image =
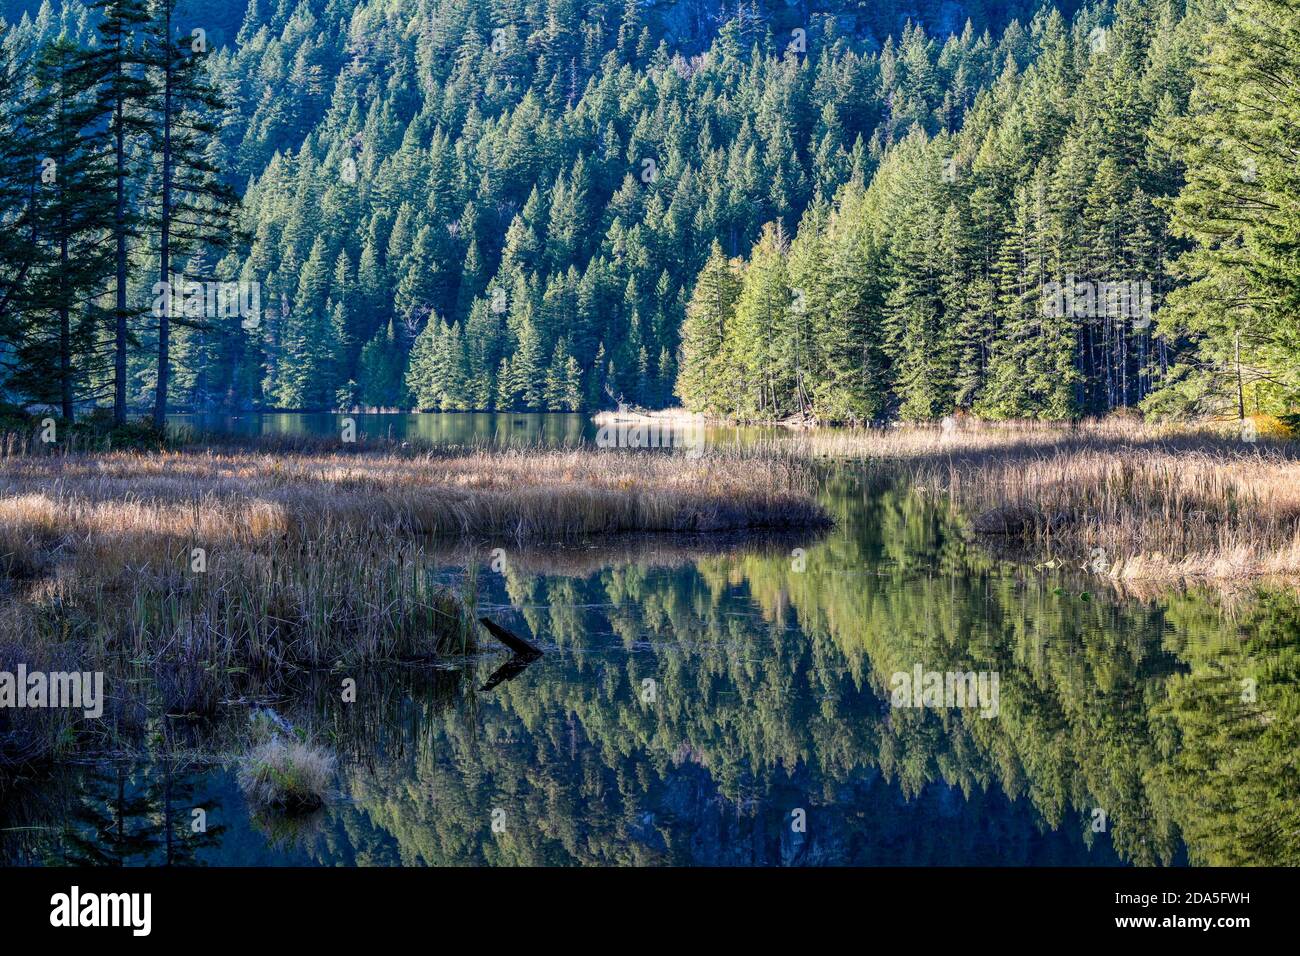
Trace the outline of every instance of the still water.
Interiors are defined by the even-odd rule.
[[[475,567],[481,612],[544,645],[546,656],[515,675],[494,675],[507,657],[490,651],[447,668],[410,667],[360,676],[357,703],[342,703],[338,675],[321,674],[278,709],[335,749],[340,772],[325,808],[303,819],[251,814],[222,751],[223,729],[160,720],[154,758],[99,759],[21,782],[0,794],[0,862],[41,864],[538,865],[1055,865],[1300,864],[1300,693],[1300,600],[1284,588],[1231,597],[1197,590],[1123,597],[1083,573],[1044,570],[1000,559],[972,538],[961,515],[896,480],[873,480],[848,465],[829,468],[819,493],[838,523],[822,537],[691,539],[655,537],[518,551],[493,564],[490,546],[452,546],[435,558],[450,578]],[[570,444],[590,440],[596,429],[579,416],[357,415],[361,433],[429,441]],[[997,675],[996,712],[969,706],[891,707],[898,677],[921,672]],[[219,424],[248,433],[336,434],[337,416],[270,415]],[[231,706],[233,726],[247,711]]]

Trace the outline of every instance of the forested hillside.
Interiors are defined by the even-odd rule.
[[[1070,25],[1054,11],[1041,12],[1029,25],[1029,65],[1021,72],[1010,61],[956,132],[912,129],[886,153],[873,176],[852,179],[833,203],[810,206],[794,238],[777,223],[741,262],[716,248],[697,285],[687,326],[679,394],[691,407],[756,418],[810,413],[824,419],[861,420],[891,414],[924,421],[963,408],[988,418],[1068,418],[1139,406],[1151,413],[1231,414],[1292,409],[1300,382],[1298,302],[1300,263],[1296,122],[1300,115],[1300,5],[1262,0],[1234,5],[1226,18],[1215,6],[1128,0],[1111,15],[1082,15]]]
[[[0,210],[10,228],[0,251],[0,352],[10,401],[78,409],[93,403],[124,409],[381,408],[590,410],[618,399],[765,419],[799,413],[827,420],[937,417],[960,407],[991,417],[1069,417],[1124,407],[1221,412],[1254,403],[1287,404],[1296,390],[1297,2],[1248,0],[1225,19],[1222,4],[1155,0],[1091,6],[932,2],[603,2],[499,0],[303,0],[296,3],[102,0],[96,6],[13,3],[6,9],[7,147]],[[167,61],[197,74],[174,127],[185,130],[193,201],[167,200],[163,103]],[[237,282],[248,309],[160,308],[157,282]],[[87,188],[60,189],[67,215],[37,187],[49,131],[59,125]],[[122,45],[120,73],[104,67],[105,17],[128,10],[154,44]],[[68,110],[42,105],[40,58],[64,44]],[[61,302],[48,290],[75,273],[76,292]],[[168,208],[183,242],[162,242]],[[118,182],[132,215],[113,215]],[[87,253],[73,270],[62,239]]]
[[[1151,306],[1159,307],[1171,282],[1166,266],[1180,247],[1161,204],[1180,186],[1181,166],[1159,138],[1187,108],[1191,59],[1204,24],[1168,3],[1124,3],[1114,17],[1082,16],[1070,25],[1055,11],[1045,11],[1030,22],[1024,71],[1010,60],[956,131],[911,129],[886,155],[870,178],[853,177],[833,203],[812,205],[794,237],[779,224],[767,230],[744,263],[716,249],[697,288],[686,340],[682,395],[692,406],[753,416],[813,412],[826,418],[870,419],[895,411],[910,419],[931,419],[963,407],[991,417],[1062,417],[1135,405],[1168,379],[1172,342],[1151,324],[1140,283],[1149,283]],[[1137,296],[1107,311],[1104,300],[1045,310],[1044,288],[1071,275],[1081,282],[1139,282]]]

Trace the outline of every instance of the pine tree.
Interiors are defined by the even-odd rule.
[[[495,394],[495,378],[500,350],[501,322],[492,311],[487,300],[479,299],[472,306],[465,328],[466,376],[466,395],[467,409],[487,410],[493,407]]]
[[[156,93],[152,101],[155,163],[160,192],[153,224],[157,228],[160,282],[172,283],[173,257],[180,258],[201,245],[228,246],[234,239],[230,219],[238,197],[221,181],[209,153],[218,140],[219,127],[213,118],[226,108],[205,75],[206,42],[201,34],[176,38],[178,0],[157,0],[147,32],[145,57]],[[157,369],[153,418],[155,427],[162,429],[166,422],[170,373],[170,325],[173,318],[169,295],[158,319]]]
[[[72,420],[77,399],[91,363],[96,317],[93,300],[111,269],[110,259],[100,237],[110,222],[110,185],[102,126],[105,114],[93,94],[94,77],[77,47],[65,37],[56,38],[40,52],[35,65],[35,83],[41,92],[30,104],[26,118],[45,153],[34,173],[38,177],[36,211],[40,240],[37,264],[26,305],[34,314],[49,316],[52,322],[32,322],[18,350],[19,371],[11,378],[10,387],[40,401],[57,405],[65,419]]]
[[[441,385],[442,395],[441,410],[463,410],[469,407],[467,391],[467,358],[459,322],[454,321],[447,329],[439,343],[438,365],[442,378]]]
[[[442,399],[441,379],[442,373],[439,367],[441,332],[444,324],[434,314],[414,340],[409,356],[405,380],[406,389],[412,397],[415,409],[423,411],[437,410],[440,406]]]
[[[900,154],[900,192],[889,265],[891,287],[886,302],[885,319],[889,349],[893,358],[894,386],[904,420],[933,420],[953,408],[951,355],[947,333],[950,324],[944,309],[940,235],[941,217],[940,196],[941,172],[937,151],[923,140],[912,138]]]
[[[403,407],[406,403],[405,375],[406,353],[397,333],[394,321],[390,322],[371,339],[362,350],[359,366],[359,387],[361,400],[364,405],[374,408],[392,408]]]
[[[15,60],[27,53],[12,44],[0,45],[0,218],[7,224],[0,231],[0,351],[7,355],[0,365],[0,376],[11,370],[8,355],[22,339],[26,330],[25,310],[31,275],[37,261],[39,230],[37,185],[40,181],[42,153],[37,135],[28,119],[31,81],[29,71],[18,69]]]
[[[708,260],[696,282],[682,330],[681,367],[675,392],[690,410],[717,413],[730,412],[734,394],[729,385],[735,381],[735,370],[729,367],[730,359],[727,349],[728,333],[734,321],[735,310],[741,287],[741,274],[737,263],[726,258],[719,243],[715,240]]]
[[[1227,8],[1226,18],[1210,31],[1205,59],[1197,75],[1188,117],[1177,125],[1172,138],[1186,162],[1186,183],[1173,205],[1174,232],[1196,243],[1177,263],[1177,272],[1188,284],[1172,293],[1158,320],[1167,336],[1189,336],[1193,345],[1172,372],[1170,388],[1148,404],[1156,412],[1189,407],[1203,413],[1243,416],[1257,407],[1277,410],[1300,402],[1300,248],[1300,169],[1296,162],[1300,124],[1300,13],[1294,0],[1245,0]]]
[[[516,409],[522,391],[517,385],[511,362],[509,358],[502,356],[496,378],[497,382],[496,409],[504,411]]]
[[[744,417],[767,418],[783,415],[793,408],[793,370],[787,359],[792,346],[787,336],[781,335],[793,300],[786,265],[788,244],[783,230],[778,223],[769,225],[754,248],[743,278],[732,329],[728,339],[728,349],[740,373],[740,412]]]
[[[338,353],[334,309],[329,298],[330,283],[329,254],[323,238],[318,237],[307,260],[302,267],[282,340],[283,369],[280,376],[277,401],[284,408],[324,408],[333,400],[338,384],[335,376],[337,365],[335,357]]]
[[[519,330],[518,346],[510,362],[510,394],[513,398],[506,407],[519,407],[525,410],[542,410],[545,406],[544,396],[545,386],[545,365],[540,338],[533,322],[529,318]]]
[[[889,389],[889,365],[884,346],[883,320],[886,266],[885,253],[862,219],[862,204],[866,201],[860,186],[851,183],[840,196],[838,208],[828,217],[822,263],[811,275],[805,272],[796,279],[805,292],[817,351],[817,374],[813,386],[814,412],[824,420],[859,423],[879,418],[885,408]]]
[[[562,337],[555,346],[547,372],[544,399],[546,408],[551,411],[577,412],[582,406],[581,370],[577,362],[569,353],[564,339]]]
[[[142,56],[132,37],[148,23],[149,18],[143,0],[96,0],[90,6],[100,14],[98,47],[86,54],[100,106],[110,112],[108,134],[111,138],[114,202],[111,229],[114,247],[114,291],[113,334],[114,373],[113,415],[117,424],[125,423],[127,414],[127,360],[130,341],[129,324],[134,312],[128,307],[128,275],[130,242],[138,237],[139,216],[130,203],[128,192],[138,172],[133,161],[137,142],[151,131],[143,110],[154,92],[144,74]]]

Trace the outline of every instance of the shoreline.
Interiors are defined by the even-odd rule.
[[[724,554],[740,535],[811,534],[833,522],[813,496],[813,467],[790,457],[735,450],[714,451],[705,457],[613,451],[423,450],[376,447],[289,448],[274,442],[200,444],[152,451],[72,451],[0,457],[0,672],[17,660],[41,671],[110,671],[122,680],[148,674],[166,713],[210,717],[227,701],[260,699],[312,670],[448,660],[495,645],[478,631],[476,570],[503,552],[511,564],[587,567],[592,557],[563,544],[630,536],[636,542],[664,535],[661,560],[671,565],[711,550]],[[73,729],[36,713],[0,765],[52,753]],[[447,548],[466,554],[466,567],[447,575]],[[683,532],[694,536],[694,546],[672,540]]]
[[[1106,580],[1135,583],[1241,583],[1270,578],[1300,578],[1300,442],[1288,439],[1238,436],[1203,427],[1102,424],[1068,429],[1003,430],[921,436],[911,432],[832,443],[875,466],[904,473],[919,486],[946,495],[969,521],[972,534],[988,543],[1005,542],[1023,546],[1035,559],[1073,561]]]

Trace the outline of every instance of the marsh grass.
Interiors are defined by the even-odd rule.
[[[725,449],[698,459],[660,451],[594,450],[405,450],[292,452],[199,446],[149,455],[115,453],[7,458],[0,463],[0,554],[16,574],[40,567],[40,553],[70,538],[188,533],[213,544],[312,532],[330,524],[383,530],[392,533],[558,540],[625,532],[710,532],[825,524],[826,516],[812,498],[816,480],[810,467],[792,455]]]
[[[222,439],[151,452],[35,448],[16,439],[0,445],[0,623],[26,661],[68,654],[114,674],[109,683],[121,689],[147,680],[166,714],[211,716],[224,701],[265,696],[308,670],[426,662],[475,651],[474,579],[452,582],[431,553],[443,542],[478,538],[533,543],[642,531],[715,533],[757,528],[819,527],[829,520],[813,498],[812,466],[794,456],[728,451],[697,459],[667,453],[585,450],[420,449],[384,443],[348,447],[312,439],[253,443]],[[21,758],[35,748],[51,754],[70,728],[58,727],[10,741]]]
[[[237,776],[240,786],[249,802],[255,809],[283,811],[290,814],[311,812],[322,805],[334,778],[336,759],[328,750],[306,739],[298,739],[277,735],[257,745],[240,761]]]
[[[715,533],[755,528],[818,527],[830,520],[814,500],[812,468],[792,456],[731,451],[696,460],[682,455],[591,451],[402,450],[390,446],[353,451],[290,450],[278,442],[275,453],[223,444],[150,454],[123,452],[8,457],[0,461],[0,569],[9,588],[22,598],[14,623],[20,632],[52,642],[74,639],[99,656],[115,653],[156,665],[174,708],[207,713],[224,690],[194,675],[274,674],[287,668],[433,658],[473,650],[472,596],[441,584],[427,550],[438,541],[476,537],[517,541],[565,540],[636,531]]]
[[[1067,427],[1035,423],[999,425],[960,420],[947,427],[919,427],[802,437],[803,454],[864,460],[879,468],[906,470],[921,487],[946,494],[982,531],[1002,525],[1006,538],[1028,546],[1043,557],[1075,562],[1088,571],[1119,581],[1218,580],[1300,575],[1300,445],[1262,429],[1244,441],[1239,424],[1153,427],[1131,419],[1119,418]]]
[[[67,708],[16,708],[0,707],[0,768],[34,761],[64,750],[72,741],[78,713]],[[13,619],[0,611],[0,672],[16,674],[21,663],[30,671],[58,671],[79,670],[65,648],[57,644],[43,642],[32,648],[19,640],[19,632],[11,628]]]
[[[60,548],[47,577],[18,583],[1,613],[30,656],[37,647],[76,646],[80,657],[107,665],[143,667],[154,676],[163,706],[172,714],[211,714],[223,698],[271,689],[297,669],[422,661],[474,651],[473,592],[446,583],[420,543],[347,528],[326,528],[305,537],[290,536],[205,550],[205,570],[193,571],[193,539],[164,535],[152,539],[133,535],[115,544],[90,537]]]
[[[429,657],[472,649],[472,633],[453,593],[437,581],[425,547],[440,540],[474,538],[538,542],[647,531],[705,533],[823,526],[830,519],[813,498],[813,468],[793,456],[730,451],[695,460],[682,455],[622,452],[443,450],[290,451],[278,444],[276,453],[222,445],[148,454],[124,452],[16,455],[0,460],[0,572],[31,610],[21,630],[72,635],[98,653],[121,650],[138,660],[168,660],[203,668],[263,670],[365,660]]]

